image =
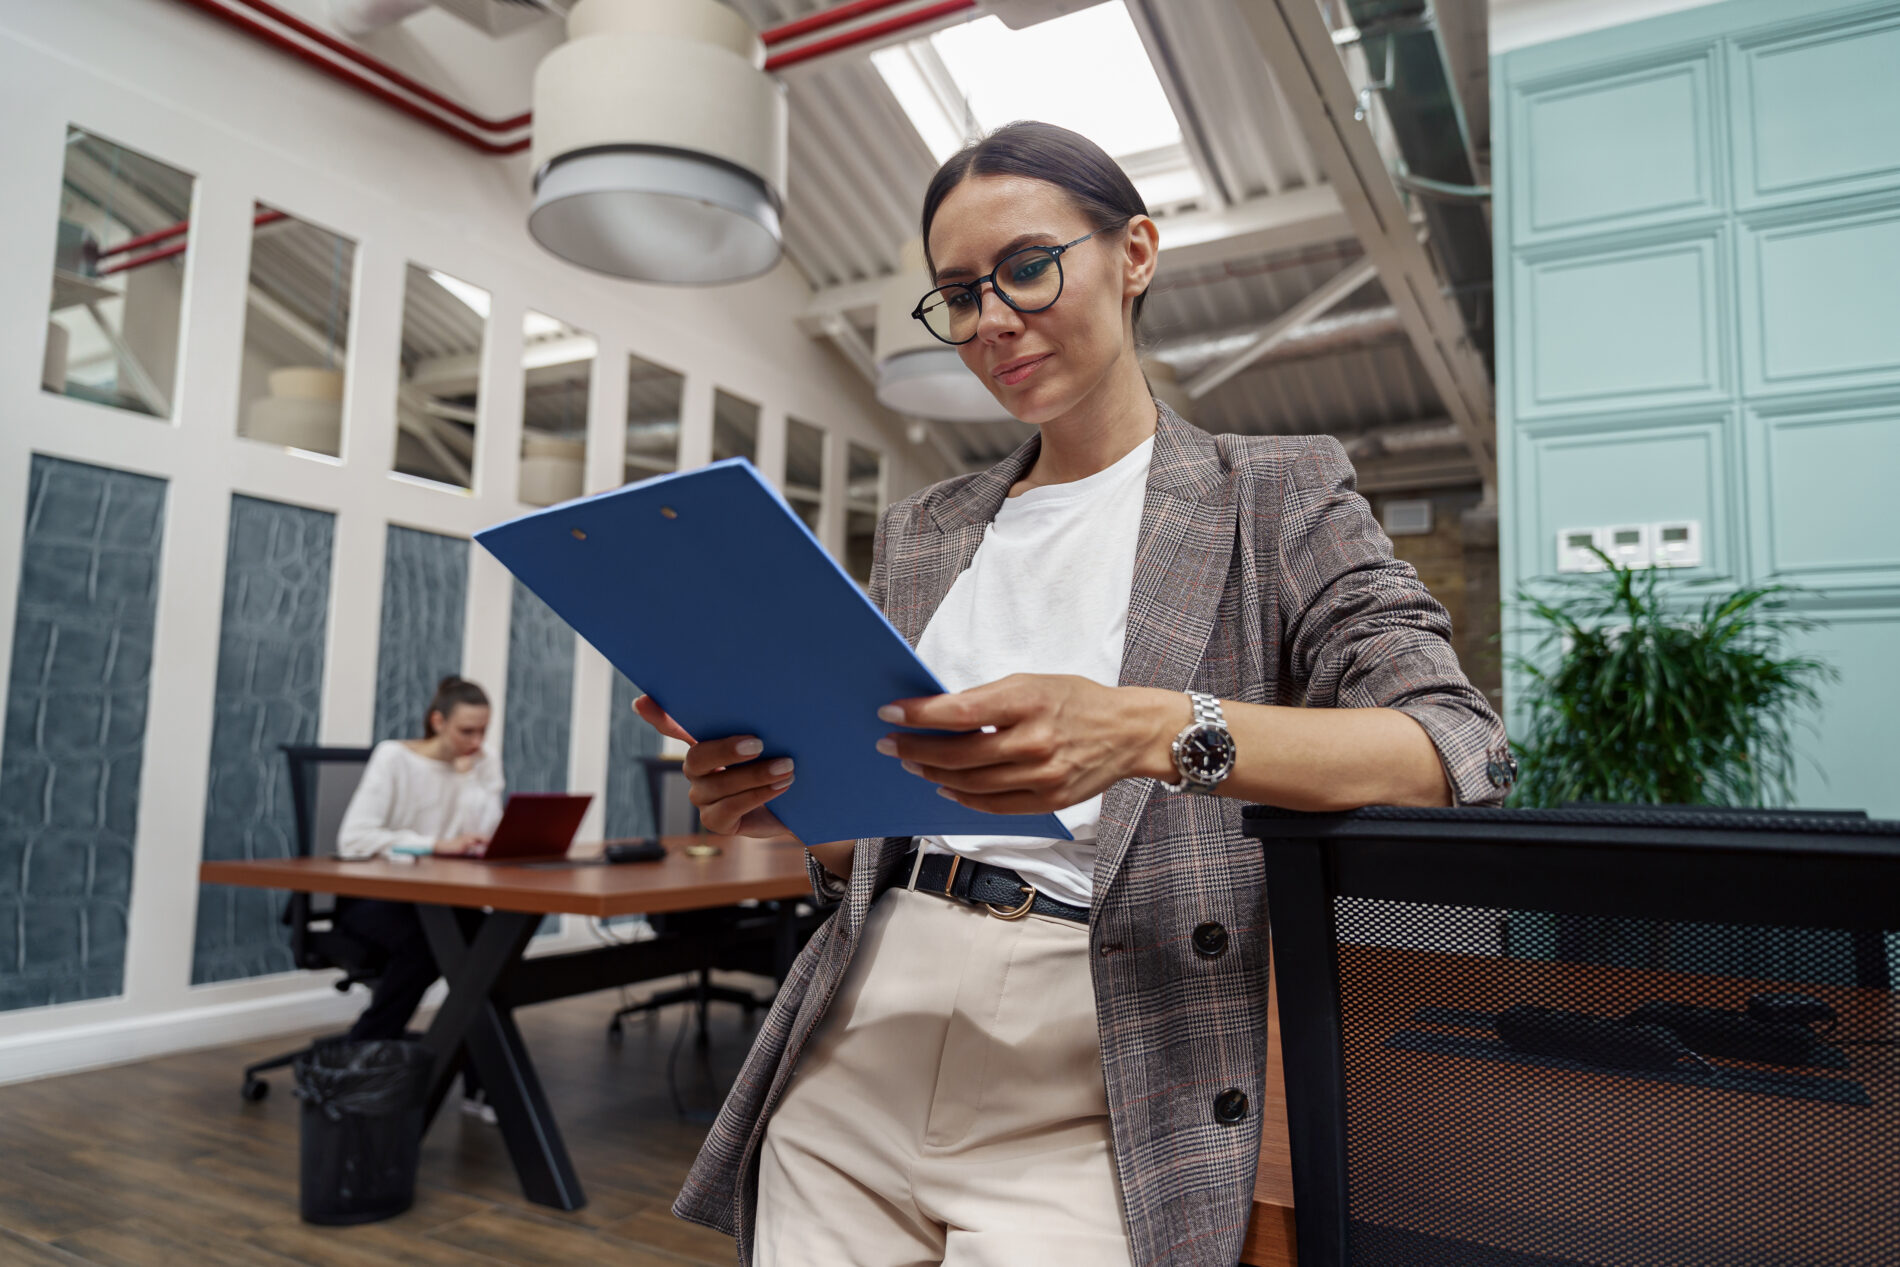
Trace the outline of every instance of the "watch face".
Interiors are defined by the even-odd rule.
[[[1182,739],[1179,749],[1179,770],[1192,782],[1202,784],[1216,784],[1231,772],[1235,760],[1236,750],[1232,737],[1225,728],[1209,724],[1193,727]]]

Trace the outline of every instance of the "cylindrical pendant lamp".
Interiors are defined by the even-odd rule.
[[[688,285],[725,284],[763,274],[779,261],[787,159],[787,109],[783,85],[763,70],[765,48],[743,17],[715,0],[578,0],[568,16],[569,41],[542,60],[534,80],[534,199],[527,226],[532,236],[551,253],[590,270],[635,280]]]
[[[920,238],[904,247],[899,269],[878,294],[874,349],[877,362],[876,399],[887,408],[910,417],[955,422],[1003,421],[1011,418],[977,375],[965,366],[957,349],[940,341],[911,314],[932,284]]]

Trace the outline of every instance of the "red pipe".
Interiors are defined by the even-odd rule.
[[[404,97],[363,74],[317,52],[266,23],[214,0],[181,1],[233,24],[328,75],[361,90],[405,114],[487,155],[511,155],[530,148],[527,136],[503,143],[477,135]],[[343,40],[338,39],[265,0],[231,0],[270,18],[475,127],[492,130],[512,130],[530,125],[531,111],[505,120],[487,120]],[[940,0],[933,4],[804,45],[767,59],[764,68],[770,72],[843,50],[943,17],[976,8],[979,0]],[[832,8],[760,32],[761,41],[768,47],[906,2],[902,0],[848,0]],[[132,249],[130,242],[116,249]]]
[[[181,254],[189,248],[187,241],[136,257],[120,261],[112,266],[98,270],[97,275],[103,277],[130,270]],[[188,232],[190,221],[182,221],[172,226],[130,239],[126,242],[100,252],[101,259]],[[254,215],[253,226],[260,227],[290,218],[288,214],[279,210],[267,210]]]
[[[831,8],[788,21],[779,26],[761,32],[759,38],[767,48],[803,35],[904,3],[909,0],[847,0]]]
[[[355,45],[299,18],[267,0],[236,0],[249,8],[263,13],[311,40],[353,61],[420,98],[480,129],[492,132],[510,132],[528,126],[533,116],[530,111],[508,119],[496,120],[479,115],[364,51]]]
[[[317,53],[257,19],[229,8],[215,0],[181,0],[191,5],[240,27],[287,52],[322,72],[360,89],[388,105],[486,154],[505,155],[521,152],[529,147],[530,141],[526,137],[503,145],[475,135],[410,101],[371,79]]]
[[[103,277],[134,269],[181,254],[188,250],[189,244],[188,240],[164,247],[146,254],[119,261],[113,265],[99,270],[97,275]]]
[[[190,220],[184,220],[167,227],[134,237],[116,245],[100,249],[97,258],[102,259],[136,250],[187,232],[190,226]],[[257,213],[253,221],[254,227],[266,225],[289,217],[287,213],[275,209]]]
[[[941,17],[976,8],[979,0],[940,0],[920,9],[866,25],[834,36],[814,41],[767,59],[764,69],[771,72],[875,40],[882,36],[923,24]]]

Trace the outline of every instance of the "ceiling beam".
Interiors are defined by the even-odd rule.
[[[1158,277],[1165,277],[1168,272],[1321,245],[1354,236],[1354,228],[1339,198],[1329,186],[1319,185],[1259,198],[1219,211],[1195,212],[1165,217],[1160,223],[1161,246]],[[829,336],[828,320],[872,314],[887,278],[874,278],[815,291],[799,321],[809,335]]]
[[[1447,412],[1460,431],[1487,487],[1496,479],[1495,407],[1491,382],[1457,308],[1444,290],[1367,125],[1354,120],[1355,91],[1318,6],[1311,0],[1235,0],[1296,119],[1338,196],[1346,215],[1380,277]]]
[[[1189,398],[1197,400],[1246,369],[1289,338],[1312,320],[1323,315],[1376,276],[1378,269],[1368,260],[1363,259],[1348,265],[1277,317],[1234,353],[1190,378],[1184,385]]]

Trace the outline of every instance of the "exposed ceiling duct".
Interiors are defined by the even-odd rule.
[[[1492,241],[1485,202],[1489,199],[1477,176],[1463,110],[1429,0],[1343,0],[1355,27],[1335,37],[1359,41],[1404,165],[1395,180],[1415,196],[1429,228],[1431,242],[1470,334],[1489,367],[1493,358],[1492,299]]]
[[[554,255],[596,272],[653,283],[708,285],[737,281],[767,272],[781,257],[780,217],[786,184],[788,116],[783,86],[764,71],[765,47],[744,17],[714,0],[579,0],[568,17],[569,41],[542,60],[534,79],[534,200],[527,225],[532,236]]]
[[[1252,365],[1261,366],[1402,342],[1407,337],[1396,308],[1389,305],[1332,314],[1312,320],[1284,334],[1272,349],[1255,360]],[[1168,365],[1184,379],[1192,377],[1209,367],[1236,355],[1256,341],[1260,331],[1251,327],[1237,331],[1199,336],[1163,344],[1147,354],[1152,359]]]

